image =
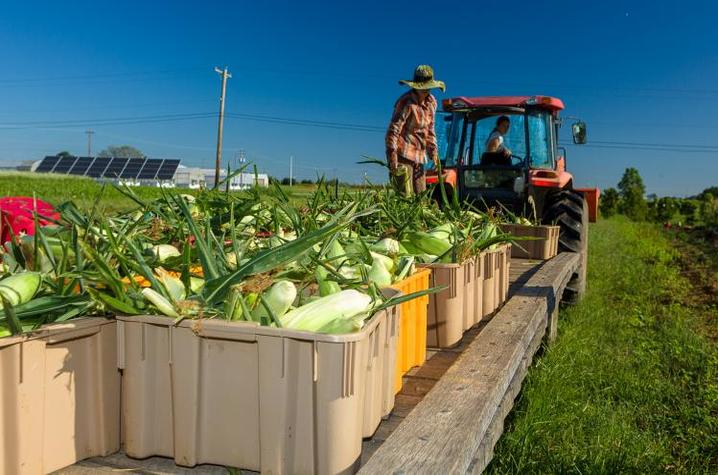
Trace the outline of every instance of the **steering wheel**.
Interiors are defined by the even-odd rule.
[[[523,165],[525,160],[524,158],[517,155],[512,154],[510,158],[511,158],[511,164],[512,166],[516,166]]]

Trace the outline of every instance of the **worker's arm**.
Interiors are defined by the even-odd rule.
[[[501,144],[501,140],[500,136],[496,135],[487,142],[486,151],[486,152],[493,153],[497,152]]]
[[[438,167],[438,150],[437,139],[435,131],[435,120],[436,104],[434,110],[431,116],[429,127],[426,148],[427,146],[427,155],[429,159],[433,161],[434,165]]]
[[[507,156],[511,156],[511,150],[504,144],[501,135],[497,135],[493,138],[488,140],[486,148],[486,152],[492,153],[501,152]]]
[[[409,114],[410,108],[406,101],[398,101],[396,105],[385,137],[387,162],[391,171],[395,170],[398,166],[398,143],[401,132],[405,124]]]

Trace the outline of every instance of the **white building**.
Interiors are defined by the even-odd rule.
[[[202,187],[214,187],[215,169],[208,169],[185,167],[180,165],[176,171],[173,180],[176,186],[194,189]],[[230,179],[230,190],[246,189],[254,185],[255,181],[259,186],[266,187],[269,185],[269,178],[267,174],[257,174],[256,176],[252,173],[240,173]],[[224,179],[227,175],[227,170],[220,170],[220,181]]]

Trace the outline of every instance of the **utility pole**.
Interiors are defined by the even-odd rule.
[[[91,157],[92,155],[92,136],[94,133],[94,131],[90,130],[85,131],[88,137],[88,157]]]
[[[293,182],[293,156],[290,156],[289,176],[289,186],[292,186]]]
[[[227,79],[232,77],[226,65],[223,70],[217,67],[214,68],[215,72],[221,75],[222,81],[219,116],[216,157],[215,172],[215,179],[214,186],[216,189],[219,183],[221,163],[222,142],[224,111]]]
[[[334,174],[335,188],[335,199],[338,199],[338,183],[339,183],[338,179],[337,168],[334,168],[333,170]]]

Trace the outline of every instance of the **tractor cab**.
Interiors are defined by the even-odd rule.
[[[565,107],[560,99],[544,96],[518,96],[514,97],[481,97],[477,98],[457,97],[443,101],[444,121],[437,120],[437,134],[439,138],[440,159],[446,185],[450,191],[458,193],[460,199],[473,202],[480,205],[492,206],[498,203],[520,214],[528,214],[526,208],[528,202],[533,200],[532,206],[540,208],[533,212],[540,214],[545,200],[542,193],[537,193],[536,187],[562,189],[571,185],[572,177],[566,171],[565,151],[559,152],[558,133],[561,123],[559,112]],[[497,128],[497,120],[504,117],[509,119],[509,127],[502,136],[503,146],[498,152],[489,150],[489,139]],[[585,143],[585,124],[578,122],[573,127],[575,143]],[[436,173],[427,175],[427,184],[438,183],[438,177]]]
[[[434,188],[434,198],[442,204],[441,185],[445,192],[481,207],[501,205],[520,215],[541,223],[559,226],[559,251],[581,253],[581,263],[563,292],[564,302],[577,302],[585,290],[588,223],[596,219],[598,205],[599,189],[574,189],[573,176],[567,172],[566,151],[559,146],[558,134],[562,121],[558,114],[565,107],[560,99],[544,96],[512,96],[506,97],[451,98],[443,101],[444,122],[438,121],[437,134],[442,174],[442,181],[436,172],[427,175],[427,184],[438,184]],[[579,120],[572,124],[573,143],[582,144],[586,142],[586,125]]]

